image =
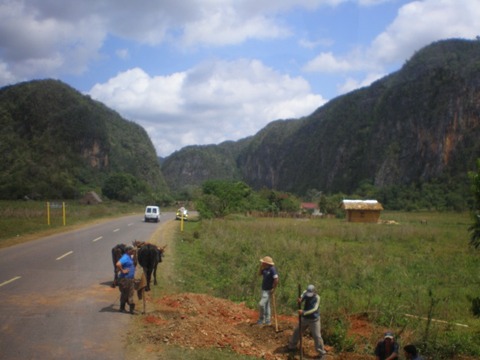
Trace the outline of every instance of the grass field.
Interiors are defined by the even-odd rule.
[[[472,315],[472,299],[479,296],[480,282],[479,270],[480,254],[468,246],[468,227],[471,221],[468,214],[444,213],[416,213],[384,212],[381,219],[390,220],[390,224],[366,224],[350,223],[337,219],[274,219],[233,216],[226,219],[189,222],[177,240],[177,264],[183,264],[177,270],[186,291],[205,293],[238,301],[244,301],[255,309],[260,295],[260,280],[257,275],[260,258],[266,255],[272,256],[280,273],[281,285],[277,292],[277,306],[282,313],[294,313],[296,305],[297,286],[312,283],[318,287],[322,301],[322,327],[327,343],[346,350],[355,351],[356,344],[346,336],[349,315],[364,315],[380,329],[390,328],[402,336],[402,343],[413,342],[421,347],[424,353],[447,359],[459,354],[480,356],[480,348],[477,340],[480,330],[480,320]]]
[[[17,243],[29,240],[40,235],[45,235],[68,229],[89,222],[118,215],[134,213],[143,213],[144,207],[140,205],[120,203],[116,202],[106,202],[96,205],[81,205],[75,201],[66,202],[58,201],[49,203],[50,213],[48,218],[47,207],[47,202],[37,201],[0,201],[0,247],[7,246]],[[63,205],[65,203],[65,218],[64,216]],[[47,223],[49,218],[50,224]]]
[[[381,218],[390,224],[367,224],[349,223],[339,219],[286,219],[254,218],[237,215],[222,219],[185,222],[185,231],[177,233],[175,241],[175,283],[179,291],[197,292],[244,302],[255,309],[260,296],[260,279],[257,274],[260,258],[266,255],[272,256],[279,271],[281,282],[276,296],[278,313],[295,314],[297,287],[300,283],[303,288],[311,282],[318,287],[322,303],[322,329],[326,343],[340,350],[371,354],[371,347],[384,328],[390,328],[399,335],[401,343],[414,342],[429,359],[451,359],[463,354],[475,358],[480,356],[480,320],[472,314],[472,299],[480,297],[480,253],[468,246],[469,235],[467,229],[471,222],[469,214],[416,212],[383,212]],[[51,225],[46,224],[46,204],[39,202],[12,202],[0,201],[0,247],[105,218],[125,214],[143,212],[143,206],[112,203],[90,206],[66,203],[66,226],[63,226],[62,208],[51,209]],[[352,316],[367,317],[375,327],[375,331],[365,344],[358,344],[346,334]],[[190,359],[209,358],[208,354],[184,355]]]

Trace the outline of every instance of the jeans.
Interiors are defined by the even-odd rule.
[[[271,316],[270,297],[270,290],[262,290],[262,294],[261,299],[259,303],[259,318],[258,322],[261,323],[270,323]]]

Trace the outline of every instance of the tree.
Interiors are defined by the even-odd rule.
[[[147,190],[145,184],[139,181],[133,176],[127,173],[115,173],[106,180],[104,185],[102,189],[103,194],[109,198],[114,200],[125,201],[123,202],[131,201],[134,197],[140,193],[143,193]]]
[[[250,209],[250,201],[253,192],[249,186],[240,181],[216,180],[209,180],[202,185],[203,194],[197,202],[197,208],[202,217],[221,217],[231,213],[244,211]]]
[[[472,189],[474,197],[474,207],[472,212],[473,216],[473,224],[469,227],[470,235],[470,243],[473,247],[478,248],[480,247],[480,159],[477,159],[476,166],[477,164],[477,172],[470,172],[469,174],[472,184]]]

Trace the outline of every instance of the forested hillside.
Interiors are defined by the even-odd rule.
[[[449,207],[464,207],[469,189],[467,173],[475,168],[475,161],[480,155],[480,41],[446,40],[434,43],[417,52],[400,70],[366,87],[334,99],[304,118],[274,121],[252,137],[215,145],[187,147],[162,160],[162,170],[151,141],[143,128],[132,122],[123,119],[115,112],[61,82],[53,80],[31,81],[0,89],[0,149],[2,156],[0,167],[0,199],[33,198],[78,198],[84,191],[102,188],[109,179],[134,183],[129,196],[135,196],[136,192],[168,192],[169,187],[178,194],[195,189],[206,180],[219,179],[241,180],[255,189],[266,188],[303,195],[315,190],[324,194],[340,193],[367,196],[373,194],[387,205],[400,198],[413,199],[427,192],[430,203],[448,195]]]
[[[144,129],[138,125],[122,118],[116,112],[80,93],[62,82],[53,80],[41,80],[22,83],[0,89],[0,150],[2,157],[0,164],[0,199],[33,198],[77,198],[85,191],[101,188],[109,177],[115,174],[131,176],[137,180],[141,188],[156,191],[167,189],[152,143]]]
[[[450,191],[459,193],[468,191],[467,171],[474,169],[476,158],[480,157],[480,71],[480,42],[454,39],[434,43],[417,52],[399,71],[377,81],[370,86],[333,99],[309,116],[301,119],[274,122],[230,152],[224,151],[229,156],[228,163],[235,161],[242,180],[257,189],[265,187],[302,195],[310,189],[316,189],[326,193],[353,193],[361,187],[374,187],[378,189],[390,189],[394,187],[411,187],[421,192],[427,184],[439,184],[442,192]],[[180,174],[171,172],[168,164],[181,157],[184,164],[189,164],[188,157],[182,149],[167,160],[162,168],[169,184],[175,182]],[[195,169],[184,165],[183,174],[188,174],[191,185],[199,185],[203,179]],[[205,155],[203,163],[195,162],[195,168],[207,171],[211,165],[211,159]],[[205,148],[199,147],[195,155],[197,160]]]

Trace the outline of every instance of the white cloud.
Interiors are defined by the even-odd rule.
[[[356,46],[349,52],[345,54],[335,54],[331,52],[324,52],[307,62],[303,69],[307,72],[349,74],[357,71],[364,80],[359,80],[350,75],[345,83],[338,87],[341,94],[369,84],[378,78],[367,74],[384,74],[399,66],[421,48],[435,41],[448,38],[473,38],[480,33],[480,2],[468,0],[425,0],[423,1],[413,1],[401,7],[394,21],[367,46]],[[365,5],[371,5],[380,1],[360,1]]]
[[[0,86],[28,79],[72,75],[84,75],[79,82],[97,78],[108,76],[103,70],[108,66],[110,71],[120,71],[117,75],[92,87],[90,93],[129,119],[137,121],[147,129],[159,153],[164,155],[185,145],[213,143],[252,135],[273,119],[305,116],[325,102],[321,95],[316,95],[305,78],[286,75],[285,70],[298,71],[297,64],[304,62],[305,77],[313,72],[326,73],[338,84],[337,90],[341,93],[366,85],[399,66],[417,50],[433,41],[450,37],[475,38],[480,32],[480,2],[469,0],[433,0],[411,1],[399,8],[396,18],[368,44],[357,44],[342,53],[336,50],[338,38],[319,28],[305,30],[295,25],[304,10],[312,18],[328,7],[333,8],[345,2],[347,6],[373,6],[390,1],[394,7],[398,0],[265,0],[164,0],[160,1],[142,0],[63,1],[53,0],[0,0]],[[319,52],[308,61],[303,60],[317,46],[329,46],[330,52]],[[209,61],[198,64],[203,58],[212,59],[260,58],[263,62],[252,60]],[[330,8],[328,13],[342,21],[339,11]],[[272,46],[278,46],[281,51],[269,53]]]
[[[289,35],[289,31],[276,24],[275,20],[261,15],[257,15],[246,18],[241,17],[237,11],[233,8],[224,8],[210,12],[208,16],[201,18],[194,22],[189,23],[185,25],[182,43],[187,46],[194,46],[197,44],[205,44],[222,45],[243,43],[246,39],[254,38],[259,39],[283,37]]]
[[[277,119],[295,118],[307,115],[326,102],[321,96],[312,94],[309,84],[302,78],[283,75],[255,60],[239,60],[230,62],[220,61],[206,62],[187,71],[166,77],[159,76],[151,77],[142,70],[137,68],[124,72],[111,79],[107,83],[94,85],[89,94],[94,98],[119,111],[123,116],[144,126],[151,137],[160,155],[167,155],[185,145],[217,143],[227,140],[236,140],[254,134],[270,122]]]
[[[334,41],[331,39],[322,39],[314,40],[304,39],[300,39],[298,42],[299,46],[305,48],[309,49],[313,49],[320,46],[327,47],[325,46],[330,46],[334,44]]]
[[[155,120],[157,115],[162,114],[166,116],[173,116],[181,114],[183,105],[183,101],[181,98],[181,91],[185,77],[185,73],[177,73],[167,76],[163,76],[151,77],[140,68],[134,68],[121,73],[104,84],[97,84],[88,92],[91,96],[105,103],[109,106],[117,110],[129,119],[139,117],[146,121],[151,119]]]
[[[97,17],[93,16],[73,23],[50,17],[43,16],[39,10],[27,8],[26,3],[21,1],[17,2],[10,1],[0,4],[0,53],[5,66],[1,69],[0,78],[5,77],[5,73],[10,73],[9,78],[15,81],[38,77],[55,76],[62,73],[69,73],[78,74],[85,70],[87,62],[97,56],[97,52],[103,43],[104,32]]]
[[[359,81],[351,77],[347,78],[344,83],[340,85],[337,89],[339,94],[344,94],[354,90],[357,89],[371,85],[374,81],[378,80],[385,76],[387,74],[381,73],[370,73],[365,76],[363,80]]]
[[[347,72],[356,68],[356,66],[351,60],[338,58],[331,52],[325,52],[321,53],[312,60],[307,63],[302,70],[309,72],[321,72],[326,73]]]
[[[302,7],[313,8],[333,1],[317,0],[305,0],[298,2],[292,0],[259,2],[251,0],[242,2],[231,0],[184,1],[170,0],[155,1],[143,0],[66,1],[48,0],[0,1],[0,56],[6,66],[4,70],[13,76],[18,81],[31,78],[52,76],[56,77],[66,74],[80,74],[86,71],[93,61],[101,57],[105,39],[109,37],[116,37],[154,46],[166,42],[177,45],[197,47],[207,45],[219,46],[242,43],[249,39],[268,39],[285,37],[291,33],[288,27],[277,18],[278,13],[286,11],[293,7]],[[123,50],[113,55],[122,57],[128,54]],[[7,78],[6,74],[0,74],[0,79]]]
[[[128,49],[117,49],[115,52],[118,58],[125,60],[130,58],[130,54]]]
[[[473,38],[480,33],[480,2],[468,0],[426,0],[412,2],[405,5],[398,11],[398,15],[385,31],[376,37],[369,50],[371,58],[384,64],[389,64],[405,60],[411,56],[418,49],[434,41],[449,38]]]

